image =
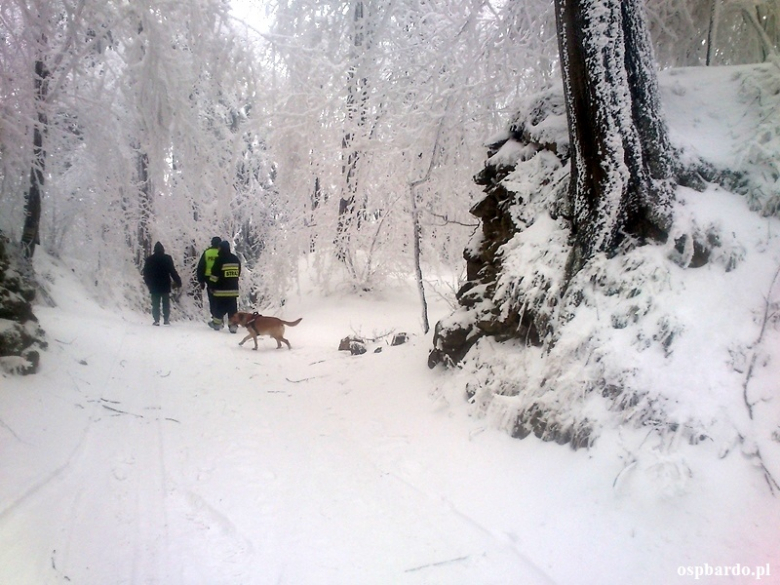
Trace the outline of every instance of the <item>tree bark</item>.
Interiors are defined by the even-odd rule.
[[[342,166],[343,179],[342,194],[339,203],[337,233],[337,256],[353,271],[351,254],[349,249],[350,233],[354,225],[358,223],[358,213],[356,202],[358,187],[357,169],[361,154],[354,144],[357,131],[366,124],[366,79],[360,76],[358,63],[364,49],[366,20],[363,0],[356,0],[353,16],[354,30],[352,41],[352,63],[347,74],[346,125],[342,140],[342,150],[345,160]]]
[[[429,181],[438,155],[441,148],[440,144],[444,123],[443,116],[439,121],[436,132],[430,158],[426,169],[422,176],[418,179],[411,181],[409,185],[410,201],[412,216],[413,240],[413,251],[415,270],[415,276],[421,301],[422,316],[422,322],[424,333],[428,333],[430,329],[428,314],[428,305],[425,290],[421,261],[421,255],[422,227],[420,221],[420,212],[417,192],[417,188]],[[449,110],[450,99],[448,99],[445,106],[444,111]]]
[[[671,223],[671,205],[674,198],[673,178],[675,174],[676,160],[662,112],[659,87],[653,50],[641,3],[633,2],[621,2],[626,40],[626,64],[630,92],[632,117],[637,130],[641,150],[640,157],[645,169],[638,169],[638,173],[646,172],[649,180],[648,188],[641,191],[644,196],[639,202],[639,214],[649,219],[651,234],[663,240]]]
[[[315,211],[319,208],[321,203],[323,200],[323,192],[319,175],[315,176],[313,190],[311,195],[310,208],[310,212],[306,222],[310,228],[313,228],[315,224]],[[309,252],[313,254],[316,250],[316,234],[312,231],[309,235]]]
[[[34,254],[36,245],[40,244],[40,223],[42,208],[42,192],[45,180],[46,151],[43,144],[48,122],[45,107],[47,97],[49,72],[43,60],[39,59],[35,64],[35,80],[37,120],[33,130],[33,161],[30,173],[30,184],[26,200],[24,226],[21,241],[22,248],[26,258],[31,259]]]
[[[138,152],[138,174],[139,188],[138,192],[139,202],[139,214],[137,232],[138,249],[136,255],[136,262],[139,267],[143,266],[145,258],[151,254],[152,248],[150,229],[150,221],[152,213],[152,191],[151,180],[149,172],[149,159],[147,153]]]
[[[573,275],[595,254],[615,255],[628,236],[641,243],[649,239],[664,241],[671,219],[673,158],[660,108],[654,62],[640,0],[555,0],[556,15],[572,156],[570,194],[573,212],[572,223],[572,251],[569,261],[569,276]]]
[[[428,314],[428,307],[425,290],[424,281],[421,263],[421,250],[422,228],[419,218],[419,210],[418,199],[416,191],[416,184],[412,183],[409,190],[412,215],[413,239],[413,250],[415,273],[415,277],[421,302],[421,315],[423,331],[426,335],[430,329]]]
[[[712,0],[708,30],[707,41],[706,66],[712,66],[714,63],[716,46],[718,29],[720,18],[721,0]]]

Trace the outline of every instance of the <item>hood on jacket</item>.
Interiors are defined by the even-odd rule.
[[[163,245],[159,241],[155,243],[153,250],[155,255],[160,255],[164,254],[165,250]]]
[[[227,240],[222,240],[219,245],[219,247],[220,253],[224,253],[225,254],[230,253],[230,244]]]

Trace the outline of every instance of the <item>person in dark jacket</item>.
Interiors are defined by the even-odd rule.
[[[146,259],[143,269],[143,279],[150,292],[152,305],[153,325],[159,326],[160,312],[160,307],[162,304],[162,313],[165,325],[170,325],[170,303],[171,283],[176,288],[181,287],[181,280],[174,266],[171,256],[166,254],[162,244],[158,241],[154,247],[153,254]]]
[[[219,252],[219,244],[222,242],[220,237],[216,236],[212,238],[210,247],[203,252],[198,263],[196,272],[197,280],[200,285],[201,290],[206,289],[208,299],[210,316],[213,320],[215,317],[214,298],[210,278],[212,273],[212,269]]]
[[[237,302],[239,294],[239,279],[241,271],[241,264],[239,258],[231,252],[229,242],[223,240],[219,245],[219,253],[212,267],[210,280],[214,302],[214,313],[210,326],[217,331],[223,328],[225,314],[229,318],[237,312]],[[231,333],[236,333],[238,328],[237,324],[229,327]]]

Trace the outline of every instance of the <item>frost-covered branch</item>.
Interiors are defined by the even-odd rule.
[[[753,377],[755,368],[759,355],[759,349],[764,339],[767,327],[776,309],[772,299],[772,294],[780,276],[780,267],[779,265],[770,283],[768,293],[764,300],[764,305],[763,314],[760,320],[760,330],[758,335],[751,347],[753,351],[750,360],[743,383],[743,399],[748,411],[749,417],[752,421],[754,417],[753,409],[756,403],[750,401],[748,394],[748,387]]]

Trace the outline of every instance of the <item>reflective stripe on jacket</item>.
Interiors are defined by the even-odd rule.
[[[212,274],[209,279],[211,286],[212,293],[214,297],[239,297],[239,280],[241,269],[241,265],[239,259],[234,255],[229,253],[218,257],[212,269]]]

